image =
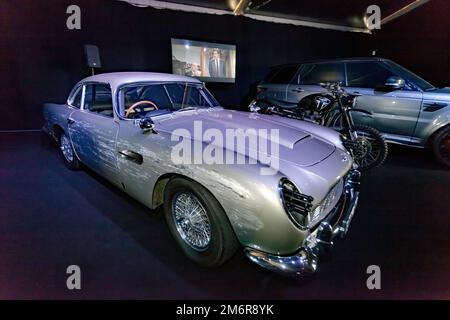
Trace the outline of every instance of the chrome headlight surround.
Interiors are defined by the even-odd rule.
[[[309,223],[309,217],[312,207],[313,197],[300,193],[300,192],[293,182],[288,179],[284,177],[285,178],[280,179],[278,188],[281,200],[285,211],[291,220],[298,228],[302,229],[306,229]]]
[[[322,201],[315,209],[311,211],[309,218],[309,226],[316,225],[324,216],[324,214],[328,214],[341,197],[344,189],[344,179],[340,179],[330,190],[326,196]]]

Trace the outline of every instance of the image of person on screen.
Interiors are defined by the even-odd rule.
[[[196,63],[192,63],[194,64],[191,64],[191,68],[189,73],[186,75],[194,77],[198,77],[202,75],[200,65]]]
[[[226,62],[221,57],[221,53],[219,49],[214,49],[212,52],[211,58],[209,62],[209,71],[210,77],[213,77],[222,78],[226,77]]]

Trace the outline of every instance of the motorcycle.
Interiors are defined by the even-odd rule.
[[[307,121],[332,128],[341,133],[343,144],[352,155],[360,171],[366,171],[379,166],[385,161],[388,153],[388,147],[385,140],[379,131],[374,128],[365,125],[355,124],[352,117],[352,112],[358,112],[366,114],[370,116],[370,112],[355,107],[357,95],[348,94],[337,81],[336,83],[325,83],[320,85],[328,91],[325,93],[319,93],[310,95],[302,99],[297,105],[293,104],[288,104],[278,101],[269,99],[259,100],[254,100],[249,107],[252,112],[277,115],[305,121]]]

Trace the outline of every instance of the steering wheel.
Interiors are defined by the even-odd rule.
[[[155,109],[151,111],[158,110],[159,110],[158,106],[153,102],[149,100],[141,100],[143,101],[139,101],[130,106],[126,112],[125,117],[125,118],[129,118],[130,114],[135,111],[134,110],[135,108],[140,107],[142,108],[142,105],[147,104],[153,107]]]

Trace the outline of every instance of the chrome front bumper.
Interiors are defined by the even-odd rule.
[[[360,173],[356,170],[351,170],[347,176],[344,187],[344,191],[339,202],[320,224],[305,240],[302,247],[296,254],[288,256],[282,256],[265,253],[251,248],[245,248],[245,254],[251,261],[269,270],[287,275],[303,275],[312,274],[317,270],[319,257],[329,251],[333,243],[333,239],[339,237],[343,238],[346,234],[348,230],[358,202]]]

